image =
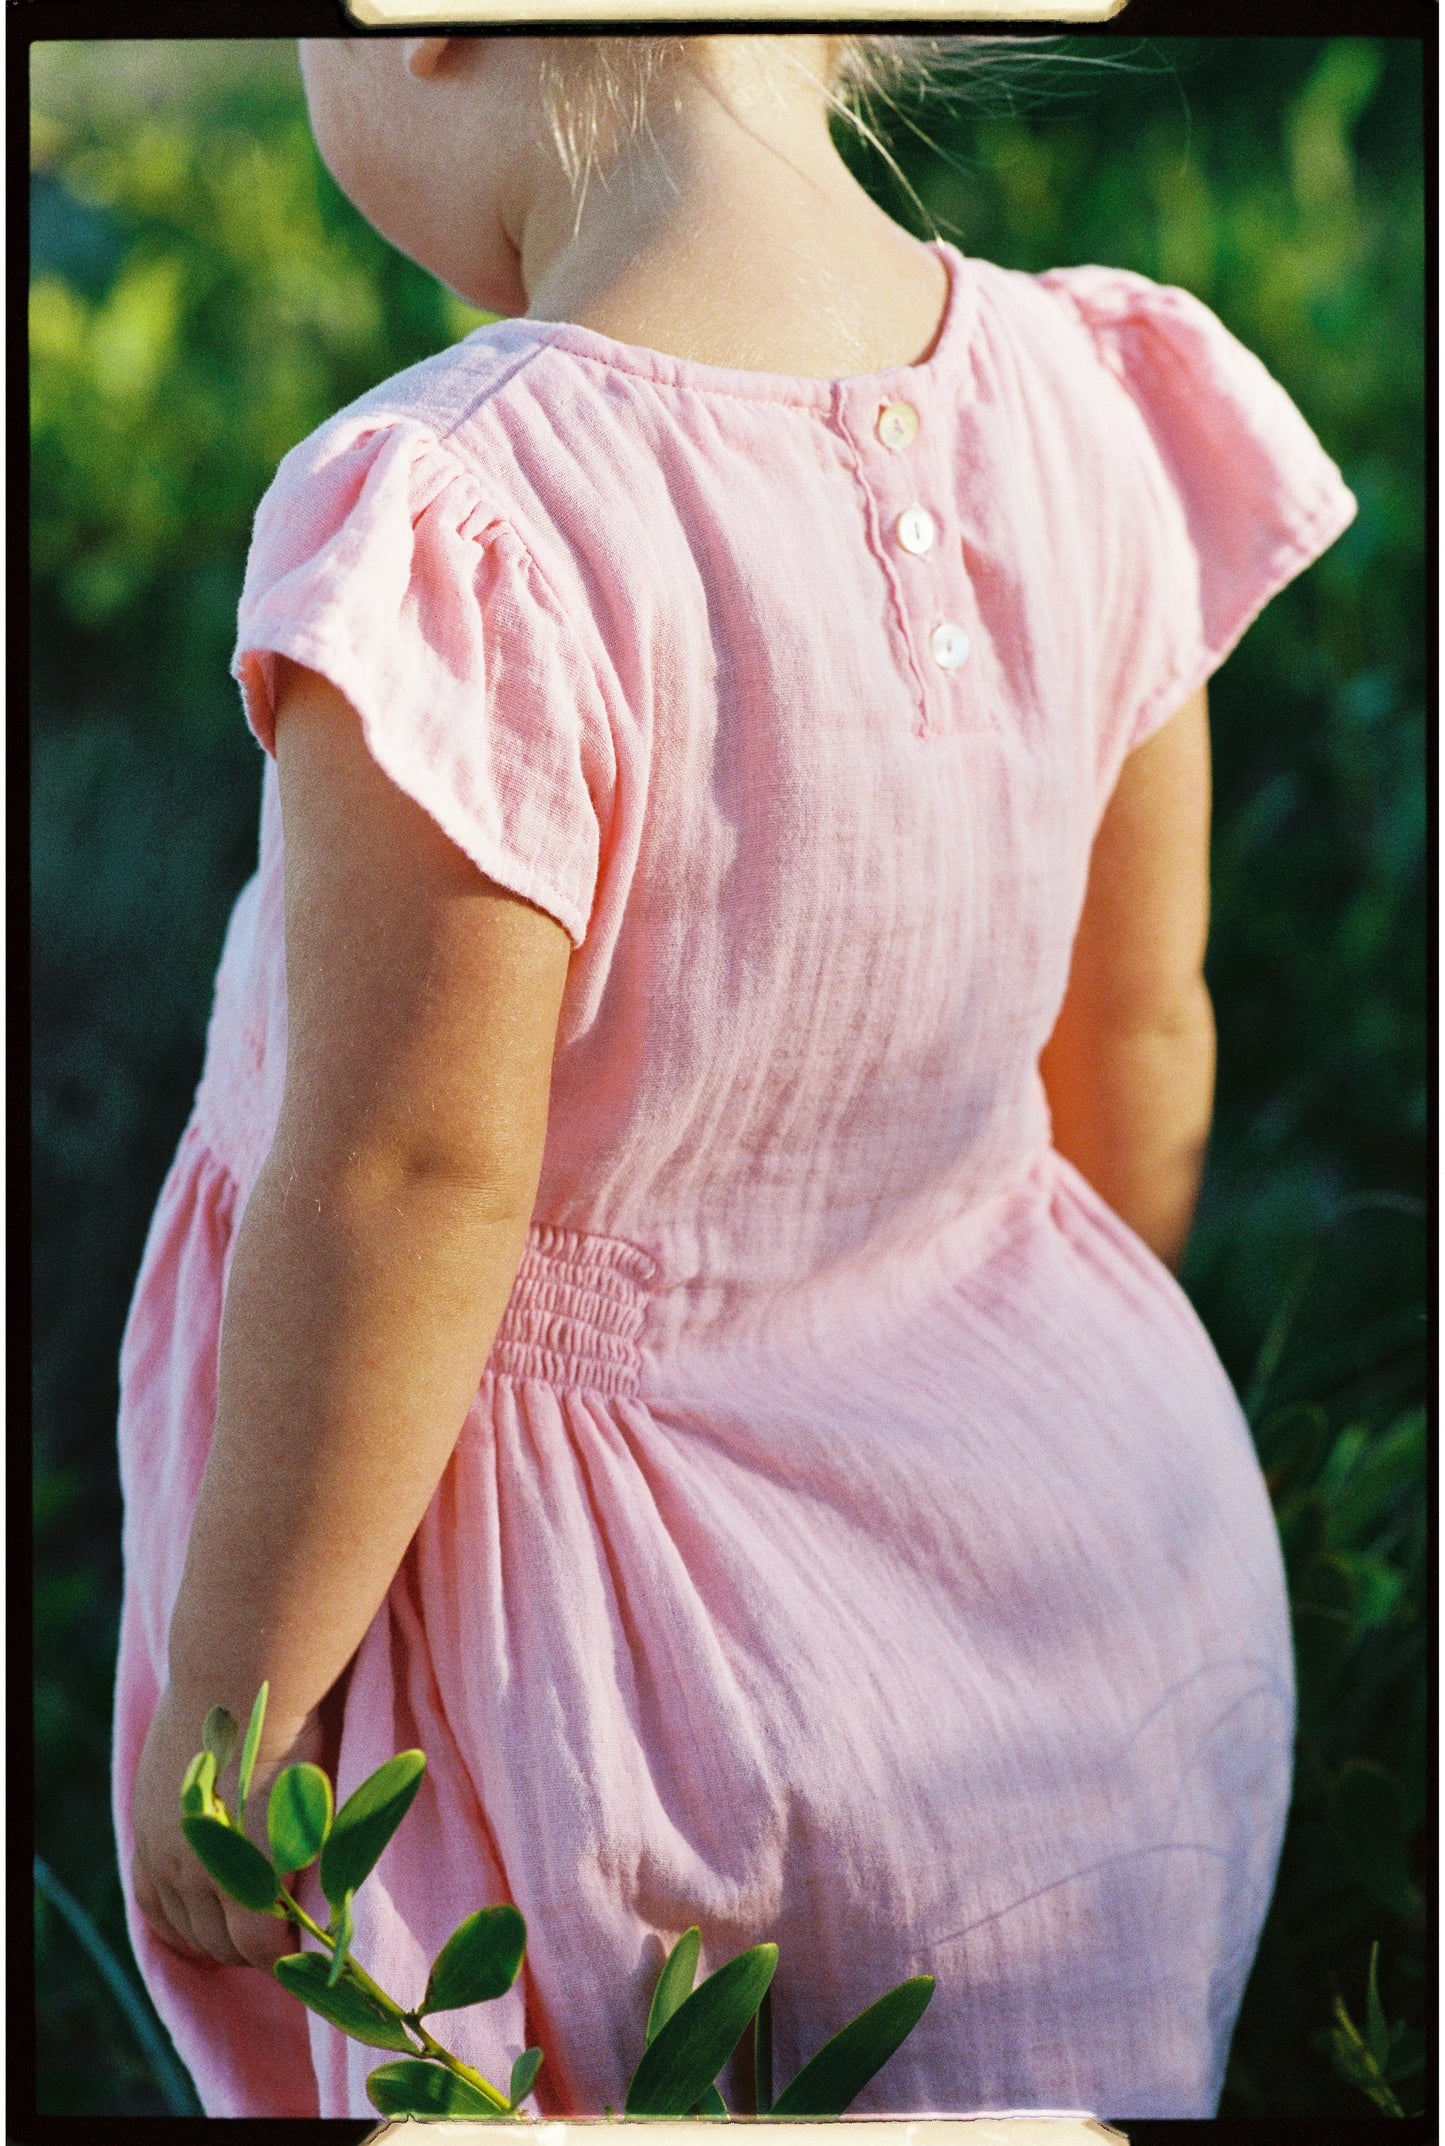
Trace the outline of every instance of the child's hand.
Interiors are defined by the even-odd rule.
[[[269,1968],[276,1959],[297,1949],[295,1929],[282,1918],[249,1912],[217,1888],[181,1831],[180,1786],[186,1769],[199,1750],[206,1705],[182,1700],[171,1688],[165,1693],[142,1752],[133,1801],[134,1846],[133,1875],[138,1906],[155,1936],[169,1948],[194,1961]],[[245,1832],[267,1854],[265,1816],[271,1785],[282,1766],[302,1759],[322,1763],[324,1738],[319,1711],[291,1730],[269,1718],[246,1805]],[[237,1762],[235,1758],[216,1787],[234,1815]]]

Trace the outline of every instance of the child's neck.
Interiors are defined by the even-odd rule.
[[[786,375],[831,378],[914,363],[927,354],[940,324],[948,279],[940,261],[877,208],[849,173],[830,140],[822,98],[805,83],[775,82],[766,96],[737,95],[688,70],[652,100],[651,125],[603,182],[594,175],[577,218],[573,200],[559,189],[527,206],[518,233],[530,317],[569,321],[613,338],[697,362]]]

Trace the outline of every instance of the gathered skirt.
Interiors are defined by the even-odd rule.
[[[860,1311],[856,1287],[778,1308],[735,1333],[669,1331],[656,1263],[636,1245],[536,1227],[484,1379],[440,1487],[348,1674],[337,1756],[340,1795],[396,1750],[419,1745],[429,1761],[420,1796],[356,1901],[355,1956],[404,2004],[418,2001],[431,1957],[466,1913],[510,1899],[527,1919],[525,1967],[505,1999],[431,2022],[440,2039],[503,2086],[520,2049],[540,2043],[547,2058],[530,2106],[550,2116],[622,2106],[662,1957],[684,1927],[701,1926],[704,1972],[763,1939],[777,1941],[774,2078],[781,2086],[843,2022],[904,1976],[933,1973],[937,1992],[916,2031],[853,2106],[857,2115],[1077,2109],[1120,2119],[1214,2114],[1236,2014],[1271,1895],[1290,1793],[1295,1688],[1282,1566],[1267,1491],[1235,1396],[1186,1298],[1069,1165],[1048,1151],[1020,1186],[914,1262],[894,1262]],[[129,1879],[131,1782],[164,1676],[166,1630],[215,1411],[217,1331],[239,1191],[193,1121],[159,1203],[125,1340],[121,1434],[127,1574],[116,1704],[115,1817],[133,1938],[145,1979],[212,2116],[367,2116],[366,2074],[386,2056],[342,2038],[255,1970],[195,1966],[159,1946],[136,1912]]]

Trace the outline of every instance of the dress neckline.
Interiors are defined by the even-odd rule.
[[[507,324],[511,329],[535,337],[540,344],[611,371],[632,374],[662,387],[695,395],[797,404],[826,409],[840,397],[877,396],[881,401],[908,394],[923,394],[936,379],[952,371],[960,353],[968,344],[974,307],[974,284],[967,259],[947,241],[935,239],[927,247],[945,265],[947,287],[942,314],[928,353],[916,363],[830,378],[733,368],[680,357],[637,344],[624,342],[573,323],[534,321],[522,316]]]

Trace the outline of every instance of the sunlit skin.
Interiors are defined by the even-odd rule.
[[[925,353],[939,325],[947,278],[941,262],[876,206],[848,171],[830,137],[823,88],[834,39],[696,38],[652,87],[646,129],[607,160],[578,203],[553,145],[541,98],[542,39],[304,40],[303,71],[317,144],[340,185],[391,241],[472,302],[501,313],[563,320],[704,362],[823,377],[913,362]]]
[[[212,1703],[244,1717],[263,1678],[272,1692],[259,1784],[289,1756],[327,1754],[324,1706],[376,1612],[447,1464],[515,1277],[539,1178],[556,1023],[572,950],[557,922],[484,878],[374,765],[348,704],[314,673],[279,665],[277,759],[287,858],[288,1062],[279,1132],[238,1231],[223,1320],[216,1428],[171,1629],[170,1678],[141,1760],[133,1806],[137,1900],[158,1937],[192,1959],[265,1964],[293,1945],[284,1927],[219,1896],[179,1834],[178,1785]],[[700,362],[827,378],[918,361],[936,337],[944,296],[943,265],[870,203],[831,144],[823,88],[832,39],[693,38],[654,88],[648,129],[589,184],[579,215],[543,116],[539,40],[318,40],[302,45],[306,88],[319,146],[342,187],[389,238],[469,300],[498,312],[564,320]],[[1162,1259],[1177,1261],[1195,1202],[1212,1101],[1213,1027],[1204,979],[1210,758],[1202,692],[1127,761],[1097,838],[1067,998],[1042,1066],[1060,1147]]]

